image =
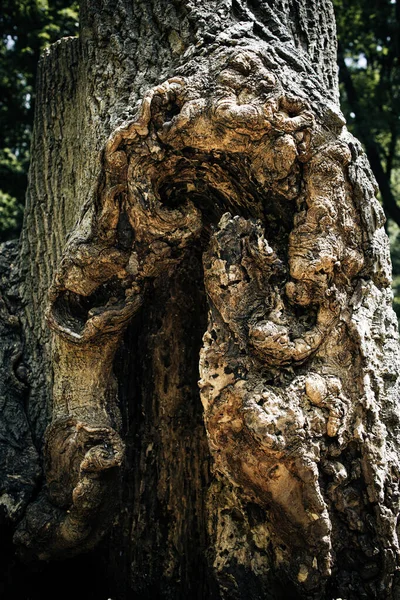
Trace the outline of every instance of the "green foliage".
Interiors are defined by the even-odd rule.
[[[5,193],[0,190],[0,220],[4,234],[8,237],[13,237],[17,233],[20,220],[21,219],[23,210],[21,206],[17,201],[15,197],[10,196],[9,194]]]
[[[34,88],[37,64],[41,53],[49,44],[66,35],[76,35],[78,26],[78,4],[69,0],[3,0],[0,16],[0,194],[2,211],[0,207],[0,241],[17,234],[20,227],[26,186],[29,161],[29,149],[33,123],[35,93]]]
[[[354,89],[354,96],[349,95],[349,87],[344,85],[343,72],[341,78],[341,95],[342,105],[350,130],[366,144],[368,137],[376,143],[381,164],[396,203],[400,205],[400,0],[333,0],[335,8],[339,46],[339,53],[343,58]],[[393,271],[394,306],[400,319],[400,223],[389,222]],[[387,214],[391,213],[383,198],[383,206]]]
[[[340,51],[343,55],[350,71],[361,109],[364,115],[368,115],[370,130],[377,139],[380,146],[382,159],[387,163],[390,153],[389,146],[392,135],[398,141],[400,126],[400,12],[398,3],[391,0],[334,0]],[[343,105],[351,129],[357,122],[358,115],[350,115],[353,111],[342,88]],[[397,167],[399,167],[399,153],[396,152]]]

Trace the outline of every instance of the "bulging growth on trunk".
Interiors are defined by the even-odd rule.
[[[371,173],[359,144],[348,134],[337,101],[331,5],[327,2],[276,2],[171,3],[120,3],[113,14],[106,3],[96,15],[92,2],[83,7],[81,44],[74,90],[97,103],[79,116],[85,141],[77,143],[68,118],[62,149],[70,138],[79,156],[49,175],[61,192],[78,196],[54,218],[59,223],[79,207],[80,215],[65,241],[58,235],[50,272],[33,292],[24,292],[34,303],[45,288],[49,298],[36,321],[48,353],[39,366],[33,359],[32,403],[48,402],[37,388],[45,369],[52,366],[51,418],[44,435],[44,483],[37,498],[28,505],[14,539],[22,553],[44,559],[68,557],[94,547],[113,524],[110,551],[130,554],[120,598],[154,593],[157,559],[161,565],[160,597],[182,598],[196,587],[197,598],[287,598],[350,598],[396,598],[399,549],[397,530],[399,495],[398,337],[391,301],[388,247]],[[22,255],[39,244],[32,240],[32,219],[38,219],[34,197],[26,222]],[[188,543],[194,534],[200,541],[191,558]],[[71,172],[81,158],[84,165],[71,184]],[[140,65],[152,65],[146,87]],[[27,335],[27,348],[33,349],[35,333]],[[105,80],[116,84],[112,92],[104,90]],[[143,23],[148,25],[150,42],[146,41]],[[141,93],[133,112],[133,94]],[[40,440],[44,427],[33,427]],[[38,113],[36,137],[42,135]],[[196,574],[196,555],[203,566]],[[210,454],[211,473],[204,469]],[[86,154],[82,147],[98,143]]]

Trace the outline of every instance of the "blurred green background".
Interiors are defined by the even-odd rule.
[[[400,319],[400,0],[334,0],[338,34],[338,58],[342,105],[350,129],[363,143],[380,190],[380,198],[387,217],[386,227],[390,238],[393,268],[394,306]],[[29,151],[33,122],[35,99],[35,77],[37,62],[42,51],[57,39],[78,33],[78,3],[67,0],[3,0],[0,18],[1,45],[0,50],[0,242],[18,237],[21,227],[29,161]]]
[[[393,271],[394,307],[400,320],[400,0],[333,0],[336,16],[338,36],[338,58],[342,108],[350,130],[363,143],[380,190],[380,198],[387,218],[386,229],[390,239]]]

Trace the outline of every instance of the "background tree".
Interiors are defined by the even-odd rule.
[[[391,304],[388,247],[372,174],[359,143],[347,133],[339,108],[333,11],[329,1],[213,2],[88,1],[82,4],[80,38],[60,41],[41,59],[27,206],[21,244],[7,243],[1,251],[2,345],[0,468],[3,539],[10,545],[4,555],[6,595],[21,596],[44,596],[43,580],[66,597],[215,598],[397,598],[398,592],[399,435],[398,336]],[[14,542],[18,559],[9,550]],[[75,580],[84,571],[81,587]]]

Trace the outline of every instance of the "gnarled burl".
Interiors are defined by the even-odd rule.
[[[208,325],[200,356],[200,392],[209,444],[215,467],[214,498],[228,485],[235,510],[243,517],[254,506],[260,523],[255,548],[288,577],[305,597],[322,598],[331,578],[342,566],[344,547],[363,557],[365,593],[388,598],[399,559],[397,531],[399,460],[392,441],[397,434],[395,325],[390,310],[382,313],[376,307],[390,303],[389,276],[375,248],[381,247],[383,216],[371,186],[369,172],[359,146],[347,132],[335,104],[315,102],[298,84],[289,90],[290,60],[283,81],[273,69],[266,48],[250,41],[234,49],[223,48],[201,58],[188,76],[176,76],[150,90],[143,98],[136,118],[115,130],[104,148],[95,198],[90,197],[68,242],[51,291],[47,319],[53,331],[54,398],[52,422],[46,433],[46,490],[29,509],[18,538],[42,557],[76,552],[92,546],[107,528],[107,505],[116,489],[125,447],[121,439],[112,360],[127,324],[146,308],[146,296],[158,277],[172,274],[195,245],[203,244],[204,283],[209,305]],[[224,538],[224,529],[233,526],[219,515],[210,516],[211,557],[222,590],[229,598],[229,543]],[[371,344],[385,336],[385,367],[376,372]],[[378,410],[384,398],[393,428],[387,429]],[[367,229],[365,213],[371,211],[374,227]],[[36,526],[38,513],[45,515],[41,529]]]

